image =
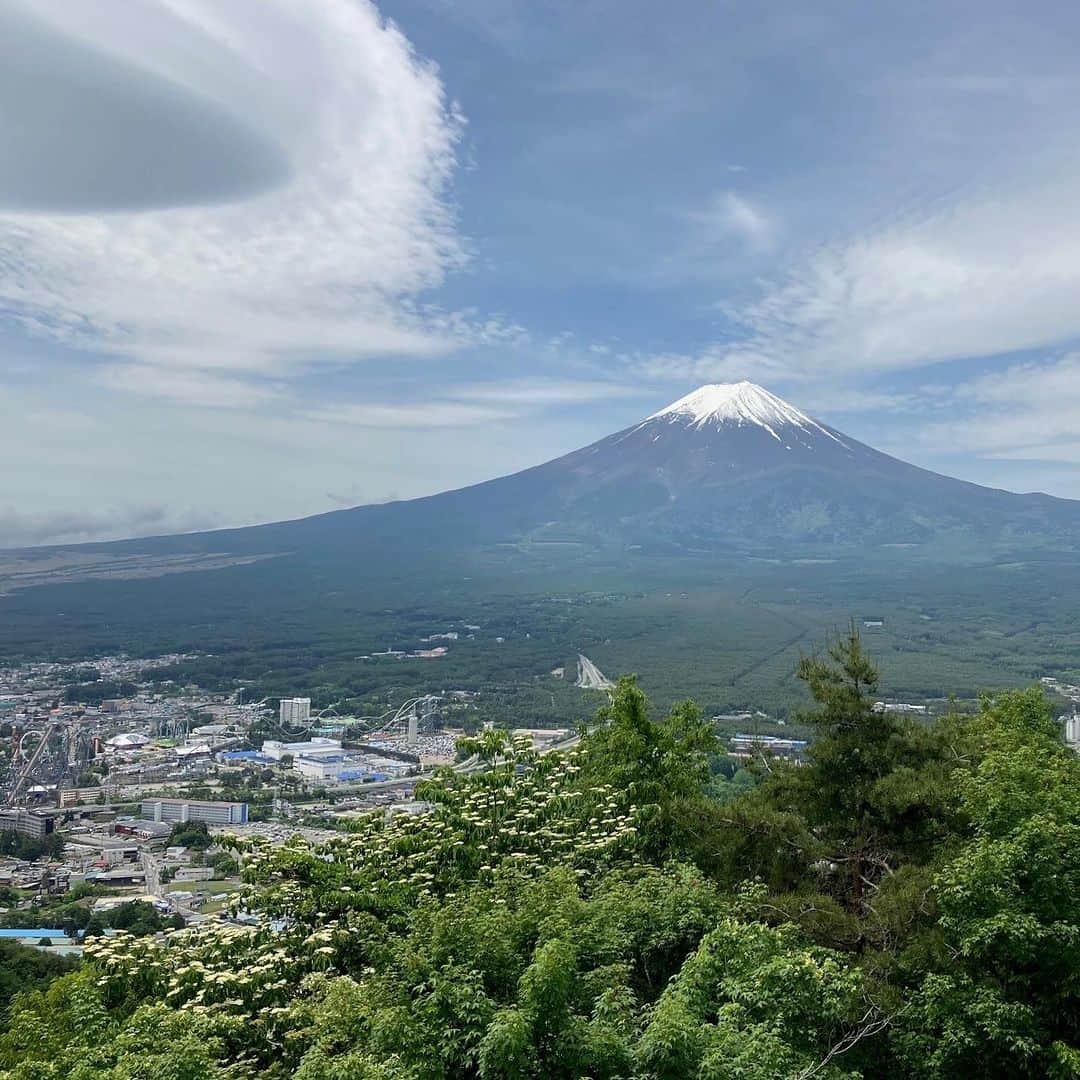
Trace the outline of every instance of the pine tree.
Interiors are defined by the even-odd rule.
[[[819,708],[797,717],[818,732],[808,753],[810,764],[802,778],[808,819],[817,833],[830,842],[833,852],[832,861],[847,866],[848,901],[857,908],[861,903],[865,887],[877,876],[871,865],[885,857],[883,834],[885,830],[876,787],[897,765],[897,739],[904,725],[892,715],[875,706],[879,672],[864,650],[853,621],[847,634],[837,639],[829,648],[826,657],[803,657],[796,674],[808,687]]]

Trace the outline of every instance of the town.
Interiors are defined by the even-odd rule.
[[[470,723],[474,695],[461,690],[412,698],[375,716],[342,715],[335,709],[313,710],[309,697],[243,703],[241,690],[229,695],[211,694],[152,676],[189,657],[172,653],[149,659],[109,656],[87,665],[36,663],[0,669],[0,761],[3,805],[0,809],[0,937],[62,955],[80,955],[87,932],[110,933],[133,922],[148,932],[226,918],[228,899],[239,888],[239,864],[229,844],[236,838],[260,836],[275,844],[297,835],[316,841],[332,836],[360,811],[381,809],[388,815],[425,809],[413,796],[417,782],[440,768],[474,771],[478,758],[459,753],[458,744]],[[545,749],[575,735],[564,728],[520,732]]]
[[[318,843],[346,829],[357,814],[374,810],[389,815],[424,812],[428,805],[416,797],[416,784],[440,768],[469,773],[485,766],[461,741],[477,730],[475,694],[459,689],[410,698],[375,715],[352,716],[332,707],[316,710],[307,696],[244,702],[243,689],[216,695],[159,676],[187,656],[169,654],[152,658],[104,657],[86,665],[41,662],[0,669],[0,736],[3,802],[0,817],[0,936],[60,955],[80,955],[87,934],[141,926],[146,933],[244,916],[229,908],[240,887],[237,839],[261,837],[275,846],[296,835]],[[765,767],[771,757],[802,763],[808,743],[759,711],[718,715],[713,719],[728,732],[726,753],[733,769]],[[574,729],[515,729],[510,736],[527,737],[540,752],[572,747],[580,736]],[[877,709],[925,717],[927,705],[879,701]],[[1044,678],[1046,690],[1075,705],[1080,689]],[[1063,717],[1068,742],[1077,743],[1080,724],[1074,715]],[[605,692],[612,684],[597,671],[594,680]]]

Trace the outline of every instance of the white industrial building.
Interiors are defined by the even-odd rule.
[[[307,780],[319,782],[356,781],[368,779],[388,779],[406,774],[412,766],[410,763],[370,753],[344,749],[340,740],[329,738],[318,737],[292,743],[269,739],[262,744],[262,755],[279,763],[285,757],[291,758],[292,768]]]
[[[242,824],[248,821],[248,804],[241,802],[218,802],[198,800],[168,799],[147,799],[141,803],[141,817],[149,821],[178,823],[177,822],[201,821],[210,824]]]
[[[265,740],[262,745],[262,754],[276,761],[280,761],[284,756],[291,756],[294,762],[301,757],[309,758],[330,755],[340,755],[342,751],[342,745],[340,740],[321,737],[316,737],[305,741],[287,742],[276,740]]]
[[[293,768],[307,779],[320,782],[349,782],[388,779],[406,775],[411,767],[409,763],[370,754],[339,751],[332,754],[323,754],[315,757],[303,755],[294,759]]]
[[[327,781],[336,780],[342,772],[355,767],[343,753],[339,752],[331,755],[310,756],[300,756],[294,760],[293,768],[303,776],[308,779],[319,781]]]

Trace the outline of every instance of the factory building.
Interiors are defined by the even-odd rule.
[[[40,841],[53,831],[53,822],[51,818],[23,809],[0,810],[0,832],[13,832],[36,841]]]
[[[142,802],[141,815],[145,820],[171,823],[197,821],[219,825],[244,824],[248,819],[248,808],[245,802],[217,802],[197,800],[169,799],[147,799]]]
[[[284,742],[277,740],[267,740],[262,743],[262,755],[279,762],[285,756],[291,757],[294,761],[301,757],[314,758],[342,753],[342,744],[340,740],[320,737],[315,737],[309,740],[294,742]]]

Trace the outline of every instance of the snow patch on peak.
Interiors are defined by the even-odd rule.
[[[647,422],[657,420],[686,423],[690,427],[755,425],[763,428],[779,442],[785,442],[776,429],[793,426],[803,430],[819,432],[841,445],[846,445],[830,431],[796,408],[757,384],[747,381],[732,383],[707,384],[703,386],[647,418]]]

